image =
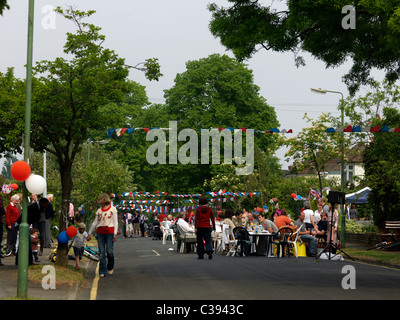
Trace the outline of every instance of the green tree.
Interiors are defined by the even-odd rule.
[[[10,8],[8,4],[7,5],[7,0],[0,0],[0,15],[2,15],[5,9],[9,9]]]
[[[212,13],[210,28],[212,34],[220,39],[221,43],[227,48],[231,50],[240,61],[249,58],[261,49],[283,52],[293,51],[297,65],[305,64],[304,58],[298,55],[300,51],[307,51],[314,57],[324,62],[328,68],[343,65],[350,57],[354,65],[344,79],[349,88],[350,93],[354,94],[358,89],[360,85],[372,83],[371,70],[375,68],[385,71],[387,79],[393,82],[400,77],[399,59],[400,55],[400,1],[382,1],[330,0],[312,1],[304,0],[286,0],[286,7],[282,10],[274,8],[272,0],[269,5],[264,2],[248,0],[228,0],[232,6],[225,8],[213,3],[209,5],[209,9]],[[355,29],[347,29],[342,27],[342,20],[347,18],[342,12],[343,6],[352,5],[355,9]]]
[[[179,121],[179,128],[191,128],[197,130],[204,128],[219,127],[247,128],[261,130],[268,130],[279,125],[274,110],[259,93],[260,88],[254,83],[254,77],[252,71],[248,69],[246,65],[238,62],[225,55],[213,54],[208,57],[186,63],[186,71],[176,76],[174,86],[165,92],[166,103],[171,119]],[[257,139],[267,145],[274,140],[268,135],[262,135]]]
[[[174,86],[170,89],[165,91],[166,104],[170,120],[176,120],[178,124],[178,130],[189,128],[194,129],[201,137],[201,129],[218,128],[225,128],[229,127],[237,129],[243,128],[259,130],[267,130],[279,126],[274,108],[268,105],[266,101],[259,93],[259,87],[254,84],[254,78],[252,72],[246,66],[225,55],[213,54],[208,57],[186,63],[186,71],[176,76]],[[182,188],[190,189],[195,187],[202,188],[205,179],[210,179],[212,175],[209,164],[178,164],[166,166],[162,169],[169,175],[168,182],[177,189]],[[262,150],[275,145],[275,139],[272,135],[255,133],[255,144]],[[221,155],[224,146],[221,142]],[[199,137],[199,150],[201,149]]]
[[[11,167],[14,162],[18,159],[14,156],[10,154],[6,154],[8,155],[5,155],[6,160],[5,161],[3,164],[1,172],[1,174],[5,179],[9,180],[13,179],[11,175]]]
[[[375,226],[383,228],[386,220],[398,220],[400,217],[400,208],[399,204],[400,194],[400,180],[397,172],[400,168],[399,155],[399,135],[395,132],[383,132],[373,133],[367,132],[358,134],[366,146],[363,156],[365,175],[363,183],[372,189],[368,200],[373,212]],[[353,98],[349,97],[345,102],[345,110],[346,114],[354,124],[369,128],[377,126],[381,128],[387,124],[389,128],[400,127],[400,114],[398,110],[398,104],[400,100],[400,87],[385,81],[381,83],[375,81],[371,87],[369,92],[363,96]]]
[[[77,157],[72,171],[72,175],[75,182],[71,197],[76,204],[83,204],[89,201],[91,205],[95,205],[95,200],[98,195],[106,190],[110,193],[119,194],[123,192],[130,191],[134,189],[132,174],[128,167],[122,164],[115,158],[113,153],[106,151],[104,145],[89,145],[86,150],[82,150]],[[90,151],[90,157],[87,155]]]
[[[0,156],[10,153],[22,153],[22,134],[24,130],[24,123],[19,119],[23,119],[23,112],[25,104],[25,82],[14,77],[14,68],[8,68],[6,73],[4,74],[0,72]]]
[[[371,142],[366,148],[364,155],[365,178],[372,190],[369,196],[369,202],[372,206],[374,218],[374,222],[378,227],[383,228],[386,220],[400,220],[400,181],[398,173],[400,169],[400,148],[398,147],[400,143],[400,137],[398,133],[375,133]],[[400,127],[400,112],[394,108],[384,108],[383,111],[381,125],[386,125]]]
[[[91,130],[107,130],[107,123],[103,117],[105,111],[99,107],[112,103],[122,103],[132,87],[132,83],[128,82],[129,66],[125,65],[125,61],[112,50],[102,47],[106,37],[100,33],[100,28],[83,20],[93,15],[95,11],[84,12],[71,8],[63,9],[59,7],[55,11],[74,23],[77,29],[76,33],[67,33],[67,39],[63,50],[69,59],[59,57],[52,61],[39,61],[34,68],[34,77],[32,95],[32,120],[31,145],[34,150],[41,151],[45,150],[50,154],[54,154],[57,159],[62,189],[62,215],[60,219],[60,231],[66,230],[66,225],[63,216],[67,214],[73,186],[72,172],[74,160],[81,150],[83,143],[89,139]],[[5,137],[1,144],[1,149],[10,146],[16,148],[20,143],[16,144],[16,137],[21,137],[23,130],[23,110],[22,106],[23,96],[22,92],[19,88],[23,82],[13,77],[11,70],[5,75],[1,75],[0,84],[6,87],[5,94],[1,93],[0,103],[2,115],[6,116],[1,120],[6,126],[0,130],[5,133]],[[58,248],[60,254],[57,263],[64,266],[67,262],[67,244],[60,244]],[[158,73],[153,69],[149,78],[154,79]],[[152,65],[156,70],[158,65]],[[13,93],[19,93],[14,97]]]
[[[324,113],[315,120],[312,119],[305,114],[304,117],[311,126],[304,128],[294,137],[285,140],[284,144],[289,147],[289,151],[284,156],[293,158],[294,162],[292,172],[300,172],[306,169],[310,169],[317,174],[319,182],[319,189],[322,193],[322,178],[321,174],[325,171],[325,165],[329,160],[340,157],[341,153],[340,143],[341,141],[341,136],[337,134],[329,134],[324,132],[329,126],[331,119],[330,115]],[[347,139],[345,139],[345,145],[348,144]]]

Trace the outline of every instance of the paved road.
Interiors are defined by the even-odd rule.
[[[115,244],[115,274],[98,280],[97,291],[92,288],[96,264],[92,265],[88,273],[88,281],[78,293],[77,300],[90,300],[90,293],[95,293],[96,300],[259,300],[298,300],[311,299],[326,300],[347,299],[351,300],[380,299],[400,299],[400,270],[392,269],[349,261],[332,261],[302,257],[297,259],[293,257],[284,259],[249,256],[251,257],[230,257],[215,255],[212,260],[198,260],[195,253],[181,254],[176,251],[176,245],[172,245],[170,241],[165,245],[150,238],[134,238],[124,239],[120,236]],[[345,283],[355,284],[355,289],[343,289],[341,281],[345,278]],[[349,273],[342,269],[346,266],[354,266],[353,272]],[[346,280],[353,273],[355,277],[352,283]]]

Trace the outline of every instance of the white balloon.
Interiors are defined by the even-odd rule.
[[[25,179],[25,184],[28,191],[34,194],[41,194],[45,191],[46,187],[46,180],[41,176],[35,174],[31,174],[29,178],[26,181]]]

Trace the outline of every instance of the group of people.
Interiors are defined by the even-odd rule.
[[[141,236],[141,237],[145,237],[147,233],[148,229],[148,223],[144,214],[141,210],[137,209],[136,209],[134,213],[129,213],[131,212],[124,213],[122,218],[123,232],[123,237],[126,238],[135,238]]]
[[[54,195],[50,194],[45,198],[38,199],[37,195],[33,194],[32,193],[28,207],[27,220],[28,225],[31,226],[29,238],[29,265],[34,264],[33,259],[34,258],[36,262],[40,262],[39,258],[43,253],[43,247],[51,247],[50,226],[49,218],[51,220],[54,216],[54,210],[51,203]],[[18,194],[15,194],[11,196],[9,204],[5,208],[2,200],[0,197],[0,239],[3,240],[3,225],[6,224],[7,238],[7,242],[6,244],[12,255],[17,257],[18,245],[18,240],[19,226],[22,222],[22,208],[21,201],[22,195]],[[0,259],[0,266],[3,265]],[[16,263],[18,263],[18,259],[16,259]]]
[[[216,239],[215,230],[215,222],[228,225],[229,228],[242,227],[248,228],[256,225],[274,235],[275,239],[280,237],[279,230],[284,227],[290,227],[295,231],[300,227],[299,234],[300,242],[307,242],[309,247],[308,256],[313,257],[317,255],[318,238],[322,238],[324,243],[330,241],[331,234],[329,231],[332,223],[332,243],[336,244],[337,240],[338,212],[335,207],[332,211],[331,204],[327,205],[322,197],[318,201],[318,209],[313,211],[309,201],[305,201],[296,221],[288,217],[285,209],[274,210],[269,217],[263,212],[256,211],[248,213],[245,209],[234,212],[232,208],[228,208],[224,211],[217,209],[217,216],[214,218],[212,211],[207,205],[208,201],[204,200],[196,210],[195,216],[188,212],[183,212],[172,222],[180,227],[181,232],[188,234],[196,233],[198,238],[198,247],[197,247],[199,259],[203,258],[205,252],[212,258],[212,241]],[[333,217],[331,217],[333,211]]]

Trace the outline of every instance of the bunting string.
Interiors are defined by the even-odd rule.
[[[387,125],[381,127],[378,125],[374,127],[370,127],[352,126],[350,125],[346,127],[339,127],[335,128],[331,127],[325,130],[326,133],[345,132],[351,133],[352,132],[362,132],[366,133],[371,132],[369,133],[386,132],[400,132],[400,127],[395,127],[389,128],[389,126]]]
[[[107,134],[109,138],[113,135],[114,131],[118,137],[122,136],[125,133],[129,134],[135,131],[144,131],[147,133],[151,130],[157,129],[166,130],[171,130],[171,128],[150,127],[146,127],[146,128],[141,127],[139,128],[117,128],[107,129]],[[210,127],[212,128],[206,129],[200,129],[201,131],[204,130],[215,130],[222,131],[226,130],[235,131],[241,131],[245,132],[248,131],[252,131],[258,133],[271,133],[269,134],[280,133],[282,134],[287,133],[293,133],[292,129],[286,130],[288,129],[283,129],[281,130],[277,128],[273,128],[269,130],[262,130],[248,129],[243,127],[239,129],[235,129],[231,127],[223,128],[222,127],[214,128]]]

